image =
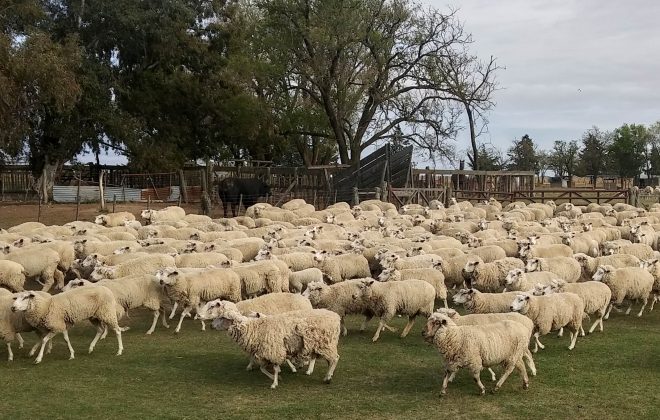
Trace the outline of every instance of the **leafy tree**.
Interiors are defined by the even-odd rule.
[[[477,160],[478,170],[493,171],[499,171],[504,168],[505,164],[501,151],[491,145],[481,144],[478,147]],[[471,161],[468,163],[473,170],[477,170]]]
[[[648,129],[648,134],[649,134],[647,150],[649,150],[648,163],[648,169],[649,167],[648,176],[656,176],[660,175],[660,120],[650,126]]]
[[[564,141],[555,141],[553,149],[549,155],[549,167],[555,172],[556,176],[562,177],[566,176],[570,180],[575,172],[577,167],[579,146],[577,141],[572,141],[568,142]]]
[[[583,175],[592,177],[592,184],[595,188],[597,178],[604,173],[607,167],[609,134],[598,129],[598,127],[595,127],[585,132],[582,137],[582,148],[579,153],[579,172]]]
[[[551,165],[551,160],[550,151],[542,150],[537,153],[538,169],[537,173],[540,178],[544,178]]]
[[[519,140],[514,140],[513,144],[508,151],[509,164],[508,166],[508,170],[529,171],[539,172],[539,157],[532,139],[526,134]]]
[[[638,177],[646,162],[646,146],[650,136],[644,125],[626,124],[614,130],[611,143],[608,149],[609,160],[612,168],[621,178],[634,178]]]

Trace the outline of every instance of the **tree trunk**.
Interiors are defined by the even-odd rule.
[[[477,148],[475,127],[474,126],[474,120],[473,116],[472,111],[468,103],[464,103],[468,120],[470,135],[471,144],[472,148],[473,170],[479,170],[478,152]]]
[[[42,174],[37,181],[37,189],[38,193],[42,198],[44,204],[49,204],[49,199],[52,195],[52,191],[54,183],[56,172],[59,165],[59,161],[51,162],[48,157],[49,156],[45,156],[45,161],[44,166],[42,170]]]

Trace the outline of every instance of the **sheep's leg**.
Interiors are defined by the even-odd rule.
[[[147,332],[145,333],[148,335],[152,334],[154,332],[160,313],[160,311],[155,309],[153,319],[151,326]]]
[[[341,332],[342,336],[346,336],[347,334],[347,329],[345,325],[345,321],[343,316],[340,320],[340,324]]]
[[[480,370],[482,369],[476,369],[471,372],[474,380],[480,390],[480,395],[484,395],[485,393],[485,388],[483,384],[480,379]],[[498,383],[502,382],[502,378],[506,378],[507,377],[503,375],[499,382]]]
[[[379,324],[377,327],[376,332],[373,337],[371,341],[375,342],[379,339],[381,331],[383,331],[386,327],[387,326],[386,321],[385,322],[382,318],[380,321],[379,319]]]
[[[491,379],[494,383],[497,379],[495,372],[490,368],[488,368],[488,370],[491,375]]]
[[[103,328],[103,332],[100,338],[102,340],[103,340],[107,337],[108,331],[108,326],[106,324],[102,324]]]
[[[274,365],[273,368],[274,373],[273,378],[273,382],[271,385],[271,389],[275,389],[278,385],[278,378],[280,370],[280,369],[279,365]]]
[[[56,269],[54,273],[54,279],[56,282],[56,288],[60,290],[64,289],[64,279],[65,281],[64,274],[58,269]]]
[[[383,329],[386,329],[391,332],[397,332],[397,328],[396,328],[389,326],[386,322],[383,326]]]
[[[527,374],[523,360],[522,359],[517,362],[515,367],[517,368],[520,374],[523,379],[523,389],[528,389],[529,385],[529,378]]]
[[[572,350],[575,346],[577,340],[579,329],[580,328],[575,328],[575,331],[571,331],[571,342],[568,348],[570,350]]]
[[[654,295],[652,301],[651,299],[651,304],[649,310],[649,312],[653,311],[654,305],[656,301],[657,299],[658,301],[658,295]]]
[[[54,283],[54,280],[53,273],[50,273],[42,277],[44,278],[42,289],[42,291],[47,292],[49,291]]]
[[[201,330],[204,331],[206,331],[206,325],[204,320],[201,320],[201,324],[202,326]]]
[[[305,371],[306,375],[310,375],[313,373],[315,365],[316,359],[317,358],[312,358],[309,363],[307,371],[306,372]]]
[[[167,322],[167,317],[166,313],[164,309],[162,309],[162,324],[165,328],[169,328],[169,324]]]
[[[519,360],[518,363],[510,363],[506,365],[504,371],[501,376],[499,380],[496,384],[493,393],[499,390],[508,377],[513,371],[519,363],[522,363],[522,360]],[[523,364],[522,368],[524,373],[523,378],[524,382],[528,382],[527,375],[526,371]]]
[[[614,304],[610,303],[607,310],[605,315],[604,318],[605,320],[609,319],[609,316],[612,309],[613,305]]]
[[[362,323],[360,329],[361,332],[366,330],[367,323],[373,318],[373,317],[369,315],[365,315],[365,318]]]
[[[525,349],[524,357],[526,360],[528,366],[532,375],[532,376],[536,376],[537,371],[535,365],[532,355],[529,349]]]
[[[117,326],[115,326],[114,330],[117,338],[118,346],[118,352],[115,354],[118,356],[122,355],[123,351],[123,343],[121,333],[122,333],[122,329]]]
[[[69,360],[73,360],[75,357],[75,353],[70,341],[67,330],[64,330],[63,332],[63,336],[66,343],[68,347],[70,354]]]
[[[648,297],[647,299],[644,299],[642,303],[642,306],[638,314],[637,313],[637,317],[641,317],[646,306],[648,301]]]
[[[441,395],[446,395],[447,386],[450,379],[454,377],[457,371],[451,371],[447,369],[446,368],[445,373],[443,380],[441,391]]]
[[[11,342],[7,342],[6,345],[7,345],[8,355],[8,361],[12,361],[13,359],[13,354],[11,346]]]
[[[448,302],[446,298],[444,300],[443,298],[444,308],[447,309],[448,309]]]
[[[97,332],[94,338],[90,344],[88,351],[90,353],[92,353],[95,347],[95,346],[102,335],[104,331],[104,326],[99,323],[95,323],[96,328]]]
[[[409,320],[407,324],[404,328],[401,334],[401,338],[402,338],[406,337],[412,327],[413,327],[415,319],[415,318],[414,314],[413,316],[409,316]]]
[[[181,326],[182,326],[182,322],[185,317],[185,316],[189,315],[191,308],[192,307],[185,307],[182,312],[177,326],[174,332],[176,333],[180,332]]]
[[[633,303],[634,302],[631,302],[628,308],[625,313],[625,315],[629,315],[632,309]]]
[[[297,373],[297,369],[296,368],[288,358],[286,359],[285,359],[288,366],[292,372],[293,373]]]
[[[563,327],[561,327],[558,333],[557,337],[562,337],[563,335]]]
[[[46,353],[49,354],[51,353],[52,349],[53,341],[51,340],[49,340],[47,344]]]
[[[57,334],[54,332],[49,332],[42,338],[41,343],[41,345],[38,356],[35,360],[35,364],[37,364],[41,362],[43,358],[43,355],[45,347],[49,340],[50,340]]]
[[[335,358],[333,358],[327,359],[329,367],[325,377],[324,378],[324,382],[326,383],[330,383],[338,362],[339,358],[338,354]]]
[[[582,325],[579,328],[580,332],[580,336],[582,337],[586,336],[585,330],[584,329]]]
[[[264,366],[260,366],[260,371],[266,375],[269,379],[273,380],[274,378],[274,376],[268,372],[266,368]]]
[[[40,342],[41,341],[38,341],[31,349],[29,353],[29,356],[32,357],[36,353],[38,346],[39,348]]]
[[[544,349],[545,347],[540,341],[539,339],[540,333],[538,332],[537,331],[534,335],[536,345],[541,349]]]
[[[169,318],[169,319],[173,319],[175,315],[176,311],[178,307],[178,302],[174,302]]]
[[[22,349],[24,346],[24,339],[22,337],[20,333],[16,333],[16,338],[19,344],[19,347],[17,348]]]

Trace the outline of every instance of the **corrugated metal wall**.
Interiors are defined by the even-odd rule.
[[[117,201],[140,201],[142,198],[142,190],[138,189],[115,187],[106,187],[104,190],[104,196],[106,201],[112,201],[116,195]],[[53,186],[53,199],[55,202],[70,203],[75,203],[77,196],[77,186]],[[94,202],[99,201],[99,186],[80,186],[80,202]]]

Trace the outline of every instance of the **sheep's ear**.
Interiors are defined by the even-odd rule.
[[[173,272],[168,275],[168,276],[172,276],[180,274],[177,272],[179,271],[173,271]]]
[[[28,297],[33,298],[36,296],[34,292],[30,292],[28,295]]]
[[[368,281],[367,281],[366,285],[369,286],[371,286],[374,282],[374,280],[370,280]]]
[[[474,289],[468,289],[467,293],[470,294],[474,293]]]
[[[474,261],[473,264],[475,266],[479,265],[481,263],[478,261]]]
[[[525,300],[529,300],[531,298],[528,296],[529,295],[525,296]]]
[[[446,319],[442,319],[440,322],[441,325],[445,325],[447,324],[447,320]]]

